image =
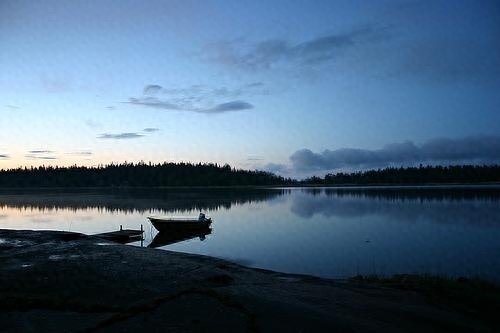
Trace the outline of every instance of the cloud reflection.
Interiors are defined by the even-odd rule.
[[[497,212],[500,202],[500,188],[488,189],[452,190],[443,188],[426,190],[414,189],[318,189],[305,190],[293,197],[291,211],[299,217],[309,219],[316,215],[331,218],[349,219],[373,217],[382,217],[389,221],[416,223],[431,223],[483,225],[500,225],[500,217]]]

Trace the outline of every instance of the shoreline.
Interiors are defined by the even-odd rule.
[[[475,182],[473,183],[410,183],[380,183],[358,184],[349,183],[343,184],[323,184],[269,185],[248,185],[226,186],[126,186],[80,187],[69,186],[65,187],[53,187],[49,186],[29,187],[0,187],[0,191],[18,191],[27,190],[31,191],[50,190],[146,190],[151,189],[178,190],[233,190],[268,189],[310,188],[363,188],[440,188],[444,187],[455,188],[472,188],[476,187],[485,188],[496,188],[500,187],[500,182]]]
[[[477,331],[492,332],[500,327],[500,321],[491,312],[500,305],[500,293],[498,287],[467,280],[453,282],[438,278],[421,279],[403,275],[399,279],[357,278],[342,280],[331,280],[305,275],[289,274],[247,267],[218,258],[122,245],[82,234],[52,231],[0,230],[0,321],[3,331],[32,332],[68,331],[81,332],[100,332],[148,330],[211,331],[217,329],[240,331],[330,331],[334,330],[378,332],[397,331],[417,332],[424,331]]]

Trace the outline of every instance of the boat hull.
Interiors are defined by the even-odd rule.
[[[149,219],[153,225],[159,232],[163,232],[181,230],[201,230],[209,228],[211,223],[211,219],[207,219],[204,221],[199,221],[195,219],[186,219],[182,220],[174,219],[165,219],[155,218],[149,217]]]

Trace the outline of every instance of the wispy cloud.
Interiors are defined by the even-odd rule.
[[[208,114],[221,113],[246,110],[252,109],[254,106],[249,102],[239,99],[240,96],[250,96],[267,93],[262,82],[254,82],[231,89],[227,87],[211,87],[200,84],[193,85],[186,87],[165,87],[155,84],[148,85],[144,88],[142,97],[132,97],[125,103],[140,106],[175,111],[183,111]]]
[[[6,108],[13,110],[18,110],[22,108],[16,105],[10,104],[5,105]]]
[[[302,77],[304,73],[324,73],[326,64],[339,64],[336,70],[351,71],[355,74],[378,79],[414,79],[445,83],[461,81],[465,82],[498,83],[500,79],[500,29],[498,29],[498,7],[495,1],[487,1],[468,5],[469,11],[460,6],[450,7],[446,1],[401,1],[380,6],[369,21],[355,29],[316,36],[302,41],[289,38],[274,38],[259,40],[249,40],[244,37],[210,43],[200,50],[198,56],[203,60],[224,66],[232,71],[237,70],[249,72],[282,69],[280,73],[292,73],[294,77]]]
[[[144,137],[147,135],[160,131],[160,128],[149,127],[148,128],[144,128],[141,132],[133,132],[111,133],[105,133],[101,134],[96,138],[101,139],[124,140],[129,139],[136,139]],[[85,150],[85,152],[81,152],[81,154],[83,153],[87,153],[87,154],[87,155],[91,155],[93,153],[88,154]]]
[[[150,133],[157,132],[161,130],[158,128],[146,128],[142,130],[144,131],[142,132]]]
[[[52,154],[56,152],[49,150],[48,150],[32,150],[27,153],[32,154]]]
[[[35,160],[54,160],[58,159],[58,158],[55,151],[47,149],[35,149],[29,151],[25,154],[25,158]]]
[[[253,83],[249,83],[244,86],[247,88],[259,88],[264,86],[264,83],[262,82],[251,82]]]
[[[139,133],[131,132],[126,132],[124,133],[115,133],[117,134],[109,133],[105,133],[101,134],[96,138],[101,139],[111,139],[115,140],[130,139],[135,139],[139,138],[144,137],[144,135]]]
[[[321,36],[298,43],[292,43],[291,41],[283,39],[269,39],[254,43],[240,39],[229,41],[224,41],[210,44],[206,46],[202,53],[204,59],[231,67],[251,71],[265,69],[270,69],[280,64],[285,65],[300,65],[305,66],[318,65],[329,61],[344,54],[344,52],[354,47],[359,43],[364,43],[376,40],[379,35],[379,31],[373,27],[366,27],[343,33],[338,33]]]
[[[48,156],[32,154],[27,154],[26,153],[25,158],[29,159],[38,160],[56,160],[59,159],[55,156]]]
[[[9,154],[1,153],[0,154],[0,160],[7,160],[11,158]]]
[[[162,86],[155,84],[149,84],[144,87],[143,94],[148,95],[155,94],[159,92],[162,88]]]
[[[262,157],[258,156],[249,156],[247,159],[247,161],[262,161],[263,159]]]
[[[393,143],[377,150],[358,149],[346,148],[334,150],[326,150],[320,153],[315,153],[308,149],[298,150],[289,157],[293,168],[298,171],[310,171],[333,170],[345,168],[350,169],[361,169],[375,167],[381,167],[405,165],[412,165],[420,163],[439,164],[462,163],[483,164],[500,163],[500,136],[476,136],[459,139],[443,138],[431,140],[419,145],[409,141],[401,143]]]
[[[84,157],[92,156],[93,154],[93,152],[88,150],[79,150],[77,151],[73,151],[65,152],[66,155],[77,156],[86,156]]]
[[[238,100],[218,104],[212,107],[203,107],[191,106],[184,104],[176,104],[168,101],[162,100],[152,97],[146,97],[144,98],[131,98],[126,103],[143,106],[161,109],[179,111],[188,111],[192,112],[210,114],[217,113],[221,113],[246,110],[251,109],[255,106],[247,102]]]
[[[183,110],[182,106],[166,101],[159,100],[158,98],[152,97],[143,97],[141,98],[129,98],[128,102],[123,102],[125,103],[155,108],[171,110]]]

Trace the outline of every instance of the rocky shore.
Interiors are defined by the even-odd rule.
[[[224,330],[230,332],[248,331],[253,332],[335,332],[472,332],[495,332],[500,326],[497,316],[491,315],[498,304],[498,289],[473,290],[480,298],[471,304],[467,298],[462,303],[456,293],[441,293],[447,285],[440,284],[434,293],[427,288],[404,288],[402,283],[387,283],[365,279],[332,280],[253,269],[215,258],[121,245],[105,241],[95,237],[65,232],[0,230],[0,331],[5,332],[189,332]]]

